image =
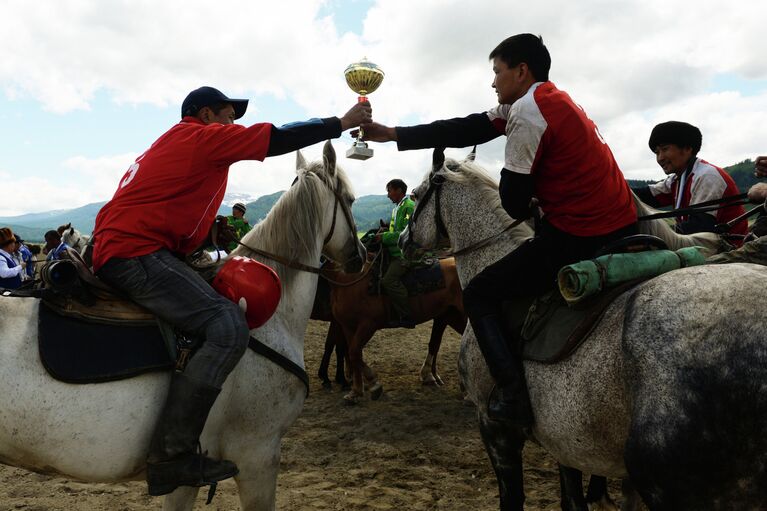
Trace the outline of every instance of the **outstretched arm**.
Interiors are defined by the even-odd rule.
[[[476,113],[466,117],[435,121],[427,124],[405,127],[391,127],[377,123],[364,123],[360,126],[363,130],[363,139],[367,141],[382,142],[397,141],[399,150],[406,150],[441,147],[464,147],[480,144],[496,138],[504,133],[503,128],[492,122],[486,113]],[[358,132],[352,131],[351,135],[356,136]]]
[[[370,122],[372,118],[372,109],[369,102],[356,103],[342,118],[333,117],[322,119],[311,119],[307,121],[291,123],[278,127],[272,125],[267,156],[274,156],[288,153],[321,141],[339,137],[344,130],[358,126],[364,122]]]

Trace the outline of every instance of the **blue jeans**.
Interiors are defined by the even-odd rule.
[[[201,383],[220,389],[223,383],[247,349],[249,338],[249,331],[244,314],[237,305],[220,295],[195,272],[166,249],[146,255],[130,259],[112,258],[98,270],[98,276],[117,289],[123,291],[133,300],[186,334],[202,339],[202,344],[186,366],[185,375]]]

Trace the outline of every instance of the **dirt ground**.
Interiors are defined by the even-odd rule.
[[[316,376],[328,323],[311,321],[306,340],[306,363],[313,387],[302,414],[284,438],[277,494],[277,510],[498,510],[498,493],[494,475],[480,439],[474,409],[463,404],[457,375],[457,360],[460,338],[451,329],[445,334],[439,361],[440,372],[445,382],[444,387],[423,387],[417,374],[426,354],[431,322],[421,325],[413,331],[393,330],[378,332],[365,350],[366,361],[377,371],[385,393],[378,402],[367,400],[356,406],[343,405],[341,389],[324,390]],[[0,510],[46,511],[50,510],[127,511],[162,508],[162,499],[148,497],[143,482],[120,484],[89,484],[38,474],[0,465]],[[527,510],[559,510],[559,488],[555,461],[537,446],[530,444],[525,449]],[[221,484],[212,505],[204,506],[204,491],[200,491],[195,509],[222,510],[239,510],[236,486],[228,481]],[[613,498],[619,496],[612,487]]]

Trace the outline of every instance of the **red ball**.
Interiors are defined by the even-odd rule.
[[[235,256],[227,261],[218,272],[212,283],[212,287],[223,296],[244,308],[246,319],[250,329],[262,326],[275,312],[281,297],[281,283],[278,275],[269,267],[252,259]]]

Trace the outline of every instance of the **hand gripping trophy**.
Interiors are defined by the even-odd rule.
[[[366,95],[375,91],[383,81],[384,73],[377,65],[364,58],[361,61],[350,64],[344,72],[347,84],[354,91],[359,94],[358,101],[360,102],[367,101]],[[365,160],[373,156],[373,150],[362,140],[363,132],[360,127],[357,139],[353,145],[347,151],[346,156],[352,159]]]

